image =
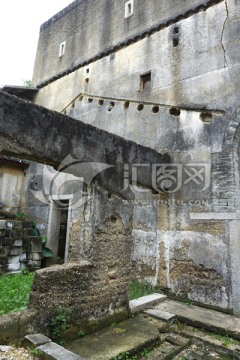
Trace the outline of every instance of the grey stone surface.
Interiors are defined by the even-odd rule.
[[[42,334],[34,334],[30,335],[26,335],[24,339],[24,344],[25,344],[31,348],[35,348],[35,347],[43,345],[51,342],[51,339]]]
[[[14,148],[9,149],[6,145],[6,139],[2,140],[6,136],[15,138],[15,145],[19,144],[20,148],[17,149],[17,153],[21,152],[23,157],[30,158],[40,162],[46,162],[53,165],[58,166],[69,156],[72,161],[94,163],[98,163],[107,165],[107,170],[103,172],[101,167],[101,174],[97,176],[98,183],[108,189],[122,194],[124,171],[124,164],[139,163],[148,165],[139,169],[138,176],[138,180],[140,184],[151,187],[152,183],[151,164],[169,162],[170,158],[165,151],[161,154],[153,150],[142,147],[135,143],[98,129],[92,126],[37,106],[33,104],[13,97],[1,92],[0,97],[0,109],[12,108],[8,113],[10,117],[4,116],[0,124],[0,154],[11,151],[14,156]],[[84,169],[76,168],[77,176],[84,176],[86,181],[91,181],[96,173],[93,176],[92,164],[88,164]],[[32,126],[37,130],[34,137],[32,130]],[[59,140],[53,141],[55,135]],[[24,132],[20,131],[24,127]],[[49,128],[51,131],[45,130]],[[24,144],[28,144],[25,148]]]
[[[168,300],[156,306],[156,309],[159,310],[175,313],[178,318],[182,321],[194,326],[209,330],[214,332],[218,332],[224,335],[227,334],[235,338],[240,339],[240,319],[234,316],[225,314],[217,311],[203,308],[198,306],[190,305],[180,302],[172,300]]]
[[[37,347],[37,349],[42,350],[45,355],[47,359],[58,360],[83,360],[83,358],[67,350],[61,346],[53,342],[50,342],[43,345]]]
[[[159,327],[164,326],[164,323],[158,322],[155,323],[147,319],[136,317],[117,324],[108,328],[74,341],[67,345],[68,349],[82,356],[87,360],[103,360],[116,358],[122,353],[128,352],[131,353],[140,348],[143,348],[155,343],[159,340]]]
[[[176,0],[158,2],[156,1],[149,2],[148,6],[138,1],[134,1],[134,15],[124,20],[125,5],[126,1],[113,0],[110,2],[103,1],[97,2],[93,0],[87,1],[74,1],[73,3],[42,25],[36,59],[33,79],[35,86],[47,80],[58,74],[96,57],[115,45],[125,44],[127,40],[145,32],[147,30],[161,24],[165,25],[167,21],[175,19],[200,5],[205,4],[204,0],[194,0],[190,3],[186,2],[180,3]],[[59,58],[58,50],[60,45],[64,41],[66,41],[66,50],[64,56]],[[92,21],[92,13],[96,13],[95,22]],[[48,43],[44,40],[49,37]],[[45,53],[49,54],[46,60]]]
[[[5,220],[0,220],[0,229],[1,229],[5,230],[6,229],[6,225],[7,221]]]
[[[156,294],[147,295],[137,299],[133,300],[130,301],[129,304],[130,309],[132,313],[141,311],[157,304],[167,299],[168,298],[164,295],[156,293]]]
[[[143,312],[147,314],[148,315],[153,316],[155,318],[168,322],[170,322],[176,318],[176,315],[172,313],[169,313],[169,312],[157,309],[149,309]]]

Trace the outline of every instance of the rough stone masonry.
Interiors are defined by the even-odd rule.
[[[67,252],[71,253],[72,245],[75,250],[74,260],[91,260],[94,252],[95,230],[114,214],[115,202],[127,201],[127,206],[120,216],[125,227],[131,229],[132,245],[131,249],[132,276],[162,287],[173,296],[240,314],[239,213],[239,82],[240,73],[239,48],[240,4],[235,0],[226,0],[182,2],[174,0],[144,2],[119,0],[97,2],[93,0],[76,0],[41,26],[33,78],[33,82],[38,91],[34,99],[35,103],[62,114],[54,113],[1,95],[1,121],[0,130],[2,154],[18,154],[22,157],[58,166],[64,157],[70,154],[78,160],[117,163],[119,167],[106,170],[97,179],[104,194],[104,207],[99,205],[96,211],[90,200],[70,228],[70,241]],[[125,194],[121,193],[124,170],[129,183]],[[124,218],[132,208],[131,227]],[[108,214],[103,222],[102,213]],[[15,116],[28,112],[28,116]],[[111,198],[112,191],[118,195]],[[92,14],[97,14],[94,23]]]

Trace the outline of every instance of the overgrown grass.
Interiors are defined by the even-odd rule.
[[[28,273],[26,274],[18,274],[6,275],[0,276],[0,315],[4,314],[23,310],[27,308],[30,293],[34,277],[34,273]]]
[[[152,286],[148,284],[141,283],[135,280],[131,283],[130,287],[130,291],[129,295],[130,299],[131,300],[147,295],[152,294],[157,292],[158,290],[157,288]]]

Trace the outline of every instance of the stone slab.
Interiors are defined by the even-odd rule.
[[[46,344],[51,342],[51,339],[42,334],[33,334],[31,335],[26,335],[24,339],[24,344],[25,344],[30,347],[33,348]]]
[[[118,357],[120,353],[128,352],[130,354],[140,348],[143,348],[155,343],[159,340],[159,327],[164,327],[167,325],[162,322],[162,324],[154,319],[141,317],[139,316],[124,321],[120,323],[79,339],[67,344],[66,348],[82,356],[87,360],[103,360],[114,359]]]
[[[176,315],[168,312],[157,309],[149,309],[144,312],[145,313],[148,315],[152,316],[157,319],[168,322],[170,322],[176,318]]]
[[[53,342],[51,342],[37,347],[37,349],[41,350],[45,355],[43,355],[44,360],[83,360],[83,358],[76,354],[72,353],[72,352],[67,350],[61,346]]]
[[[161,294],[156,293],[150,295],[144,296],[140,298],[132,300],[129,303],[130,309],[132,313],[141,311],[156,305],[161,302],[166,300],[167,298],[166,296]]]
[[[19,264],[19,254],[18,256],[14,255],[15,256],[9,256],[8,260],[8,264]]]
[[[21,265],[19,261],[18,263],[8,264],[7,267],[8,271],[19,271],[21,269]]]
[[[0,229],[4,229],[5,230],[6,229],[6,225],[7,221],[5,220],[0,220]]]
[[[227,334],[235,338],[240,339],[240,318],[213,310],[203,308],[198,306],[190,305],[180,302],[172,300],[168,300],[163,303],[159,304],[154,308],[162,311],[166,311],[171,313],[175,313],[178,318],[182,321],[194,326],[206,329],[215,332],[222,334]]]
[[[20,238],[19,240],[15,240],[13,246],[16,247],[22,247],[23,242]]]
[[[22,248],[18,246],[13,246],[10,250],[10,256],[20,256],[21,252],[22,252]],[[18,259],[19,261],[19,258]]]

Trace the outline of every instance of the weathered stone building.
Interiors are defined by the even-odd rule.
[[[91,259],[94,252],[94,230],[99,229],[112,230],[113,224],[109,225],[109,220],[123,223],[126,228],[132,228],[132,274],[143,280],[159,285],[172,295],[217,307],[240,314],[239,210],[239,91],[240,65],[239,52],[240,4],[235,0],[197,0],[189,1],[93,0],[76,0],[41,26],[32,84],[39,90],[33,99],[35,103],[106,131],[147,147],[157,154],[169,154],[171,161],[170,166],[168,157],[155,161],[132,156],[130,151],[126,157],[121,146],[112,151],[112,146],[119,146],[118,140],[108,140],[100,131],[98,143],[90,131],[83,132],[86,136],[83,144],[84,159],[81,155],[79,143],[74,142],[78,150],[68,148],[64,138],[71,135],[75,140],[74,123],[69,122],[69,130],[59,117],[59,128],[47,118],[44,132],[47,143],[53,142],[55,146],[41,147],[47,151],[40,156],[31,156],[36,160],[57,166],[69,155],[66,165],[78,162],[99,162],[117,167],[117,172],[111,178],[109,170],[103,172],[109,179],[100,183],[105,189],[98,200],[89,201],[74,210],[68,223],[68,236],[65,260]],[[56,200],[71,201],[73,192],[78,198],[78,184],[75,191],[64,182],[60,195],[51,190]],[[52,207],[49,229],[59,223]],[[41,182],[44,178],[42,166],[34,165]],[[97,149],[93,156],[88,155],[86,147]],[[144,172],[151,174],[150,181],[142,181]],[[96,151],[105,155],[98,158]],[[57,157],[56,153],[62,153],[62,158]],[[49,219],[50,214],[42,216]],[[50,148],[52,155],[47,156]]]

